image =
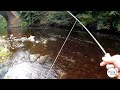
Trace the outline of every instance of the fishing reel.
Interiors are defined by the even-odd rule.
[[[117,76],[118,76],[118,68],[109,68],[107,71],[107,75],[111,78],[113,78]]]

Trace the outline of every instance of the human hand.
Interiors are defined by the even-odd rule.
[[[116,55],[110,56],[110,54],[108,53],[103,57],[102,58],[103,61],[100,63],[100,66],[105,66],[105,64],[107,69],[112,68],[117,68],[118,74],[116,77],[118,79],[120,79],[120,55]]]

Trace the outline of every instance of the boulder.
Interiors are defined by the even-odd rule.
[[[37,60],[40,56],[39,54],[31,54],[30,57],[30,61],[32,61],[32,62]]]
[[[41,56],[37,61],[41,64],[45,63],[47,60],[51,60],[51,57],[48,55],[44,55],[46,56]]]
[[[56,72],[58,75],[58,79],[66,79],[67,75],[67,72],[64,71],[60,69],[58,70],[56,70]]]

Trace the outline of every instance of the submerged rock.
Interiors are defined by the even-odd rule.
[[[56,70],[56,72],[58,75],[58,79],[66,79],[67,75],[67,72],[64,71],[60,69],[58,70]]]
[[[50,41],[56,41],[57,39],[53,37],[49,38]]]

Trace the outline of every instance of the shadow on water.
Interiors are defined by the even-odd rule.
[[[104,54],[87,32],[85,32],[77,30],[73,30],[73,31],[70,36],[64,47],[57,60],[54,66],[55,71],[59,74],[59,78],[62,79],[109,79],[109,78],[106,74],[106,68],[104,67],[100,67],[99,63],[100,64],[102,56],[104,56]],[[52,63],[55,58],[56,58],[57,54],[61,47],[69,31],[68,29],[64,29],[52,28],[46,29],[43,33],[43,29],[22,29],[24,30],[16,28],[13,29],[12,27],[10,34],[12,34],[16,37],[20,37],[20,38],[24,37],[28,37],[31,35],[35,36],[35,39],[39,41],[44,40],[42,39],[46,40],[46,43],[39,43],[33,44],[33,43],[28,41],[24,42],[24,50],[28,51],[33,54],[40,54],[41,56],[48,55],[52,58]],[[111,54],[111,55],[119,53],[120,51],[119,46],[120,48],[120,43],[119,39],[120,37],[115,37],[103,36],[95,34],[95,36],[99,42],[100,42],[107,52]],[[10,50],[15,53],[16,51],[22,49],[20,48],[15,48]]]

